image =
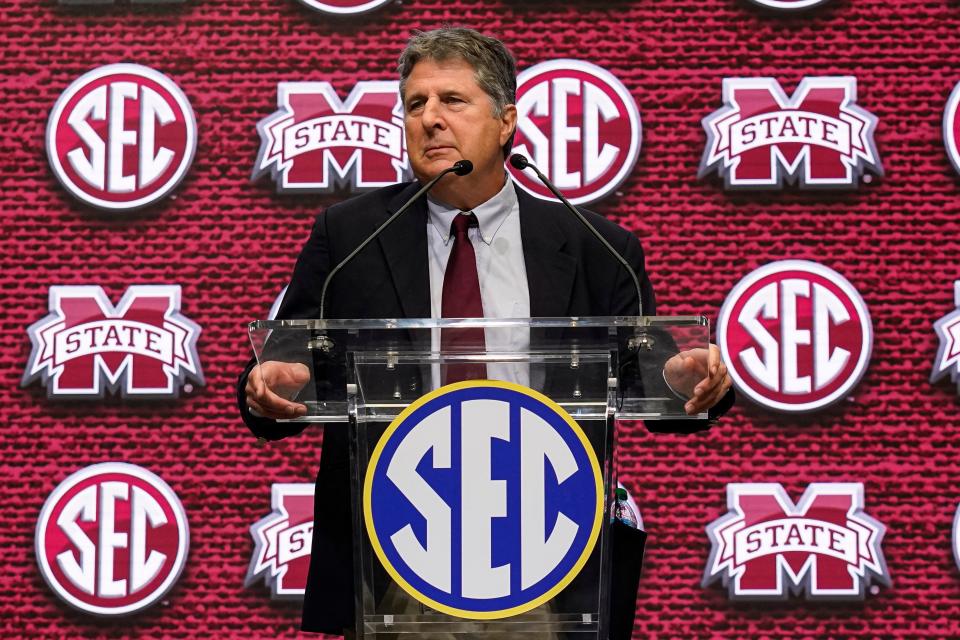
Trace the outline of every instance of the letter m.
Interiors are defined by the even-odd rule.
[[[261,144],[251,180],[256,180],[269,172],[276,183],[278,192],[327,193],[344,186],[353,191],[362,191],[395,184],[407,178],[409,166],[403,129],[403,113],[396,81],[361,81],[342,102],[330,82],[281,82],[278,86],[278,111],[257,123]]]

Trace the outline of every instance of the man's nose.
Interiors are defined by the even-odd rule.
[[[445,129],[446,125],[442,111],[442,106],[439,100],[435,98],[430,98],[425,102],[422,117],[422,122],[424,127],[430,129],[434,128]]]

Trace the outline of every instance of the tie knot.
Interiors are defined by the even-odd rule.
[[[467,236],[466,235],[468,228],[478,226],[478,222],[476,216],[471,212],[461,212],[456,215],[453,220],[451,226],[451,234]]]

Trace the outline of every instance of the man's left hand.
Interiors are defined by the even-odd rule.
[[[669,359],[664,366],[665,379],[672,389],[688,398],[684,408],[688,416],[704,412],[719,402],[733,385],[725,364],[721,361],[719,348],[711,343],[708,349],[697,348],[682,352]]]

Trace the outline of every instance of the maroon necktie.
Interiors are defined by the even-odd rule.
[[[451,226],[451,232],[454,236],[453,245],[447,264],[443,282],[441,311],[443,318],[482,318],[484,314],[478,276],[475,250],[468,236],[468,228],[478,226],[475,215],[470,212],[456,214]],[[480,328],[441,329],[441,349],[446,352],[456,351],[482,353],[485,349],[484,329]],[[459,381],[486,378],[486,366],[481,363],[454,363],[443,366],[443,385]]]

